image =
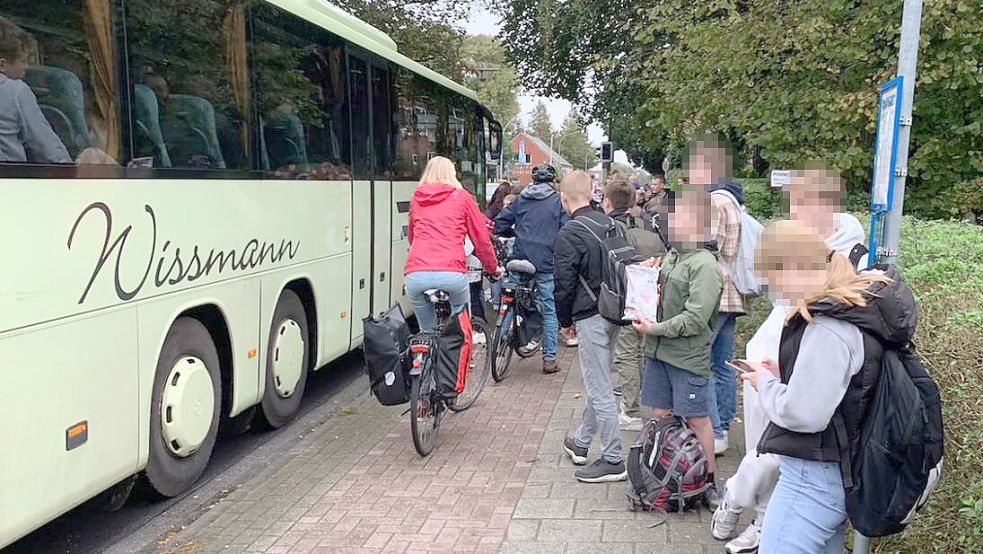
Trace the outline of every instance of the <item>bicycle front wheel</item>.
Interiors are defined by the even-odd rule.
[[[416,450],[420,456],[427,457],[433,450],[436,443],[440,416],[439,412],[440,408],[435,385],[432,368],[427,364],[420,375],[412,377],[410,401],[410,412],[412,439]]]
[[[513,308],[509,308],[500,318],[488,353],[488,359],[492,376],[495,382],[500,382],[505,379],[511,368],[514,356],[513,343],[513,336],[516,331],[511,312]]]
[[[470,365],[467,369],[468,373],[466,378],[464,391],[460,393],[454,403],[448,404],[448,408],[454,412],[458,412],[468,409],[476,402],[489,378],[491,367],[489,363],[488,349],[489,335],[487,322],[482,317],[476,317],[472,322],[473,349]]]

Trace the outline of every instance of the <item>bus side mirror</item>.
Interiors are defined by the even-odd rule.
[[[501,158],[503,149],[503,129],[500,122],[494,120],[489,123],[489,131],[490,147],[489,151],[491,159],[496,161]]]

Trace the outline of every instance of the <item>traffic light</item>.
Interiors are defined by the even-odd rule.
[[[613,147],[613,143],[608,141],[602,143],[599,149],[599,157],[601,162],[609,163],[613,161],[614,151]]]

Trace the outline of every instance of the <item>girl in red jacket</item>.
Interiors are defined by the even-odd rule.
[[[475,248],[474,253],[481,263],[485,271],[499,277],[503,272],[498,264],[483,215],[474,199],[457,180],[453,163],[448,158],[437,156],[430,160],[415,192],[410,206],[409,229],[410,250],[404,272],[406,291],[412,303],[421,329],[432,330],[437,325],[435,309],[428,301],[424,293],[427,289],[439,289],[449,292],[454,313],[470,303],[470,293],[464,246],[465,236],[469,237]]]

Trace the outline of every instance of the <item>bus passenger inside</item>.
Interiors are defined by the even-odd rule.
[[[69,164],[73,162],[70,154],[43,114],[35,94],[24,80],[28,67],[28,60],[32,38],[27,32],[8,20],[0,17],[0,162],[23,162]]]

